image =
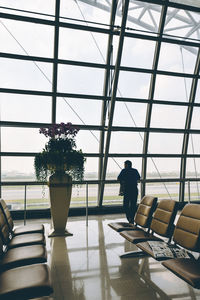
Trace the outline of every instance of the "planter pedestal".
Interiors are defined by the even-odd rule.
[[[53,228],[51,232],[49,233],[49,237],[62,236],[71,236],[74,234],[69,233],[66,229],[66,225],[67,221],[69,208],[71,199],[72,185],[72,178],[68,174],[62,173],[64,174],[60,174],[54,173],[56,174],[51,175],[49,179],[50,200],[51,208],[51,217]]]

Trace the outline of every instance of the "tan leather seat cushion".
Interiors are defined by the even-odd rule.
[[[149,224],[148,220],[149,220],[151,210],[151,206],[146,206],[148,205],[141,204],[138,208],[135,218],[135,220],[136,224],[137,224],[143,227],[147,227]]]
[[[50,295],[53,291],[51,284],[49,268],[46,264],[38,264],[36,265],[26,266],[13,269],[6,271],[0,274],[0,299],[7,300],[20,300],[29,299],[30,295],[32,298],[46,296]]]
[[[163,265],[179,277],[191,285],[196,288],[200,288],[200,262],[196,260],[189,258],[191,259],[181,258],[177,258],[175,259],[171,259],[161,263]]]
[[[174,242],[178,244],[187,249],[194,251],[199,251],[200,247],[199,235],[200,231],[200,205],[198,204],[187,204],[183,209],[177,222],[173,238]]]
[[[118,232],[125,230],[132,230],[139,229],[136,226],[127,222],[115,222],[107,224],[110,226],[110,227]]]
[[[160,201],[154,214],[151,224],[150,228],[156,233],[164,237],[169,237],[171,230],[170,230],[175,218],[176,212],[176,201],[165,199],[161,201]]]
[[[44,233],[44,225],[42,224],[32,224],[24,226],[19,226],[21,227],[14,228],[14,225],[12,217],[10,212],[6,203],[3,199],[0,199],[0,204],[6,216],[7,221],[9,225],[9,228],[12,232],[13,230],[14,235],[30,233]]]
[[[153,212],[155,208],[155,206],[157,202],[157,198],[153,197],[154,196],[150,196],[146,195],[148,196],[144,196],[141,202],[138,207],[135,217],[135,223],[140,226],[146,228],[149,226]]]
[[[42,224],[31,224],[27,225],[14,228],[13,232],[15,236],[16,235],[24,234],[35,233],[43,233],[44,235],[44,225]]]
[[[12,238],[8,245],[9,248],[12,248],[24,246],[28,245],[41,244],[45,245],[45,236],[43,234],[39,233],[34,233],[30,234],[27,234],[15,236]]]
[[[10,229],[12,229],[14,226],[13,220],[10,212],[6,203],[3,199],[0,199],[0,205],[6,216]]]
[[[47,254],[46,247],[42,245],[30,245],[32,246],[28,246],[13,248],[8,250],[4,255],[0,262],[0,267],[1,271],[26,265],[38,263],[43,263],[47,261]]]
[[[134,244],[135,244],[148,240],[161,240],[161,239],[146,232],[142,230],[136,230],[134,231],[123,231],[119,234],[121,235],[129,241],[133,243]]]

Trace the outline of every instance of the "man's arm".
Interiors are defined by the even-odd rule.
[[[117,180],[122,181],[124,177],[124,170],[121,170],[120,174],[118,175]]]

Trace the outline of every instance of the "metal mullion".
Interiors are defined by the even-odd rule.
[[[112,131],[119,131],[136,132],[141,132],[139,131],[146,132],[163,133],[178,133],[183,134],[191,132],[195,134],[199,134],[200,132],[200,130],[198,129],[190,129],[192,130],[187,129],[169,128],[162,128],[156,127],[158,128],[150,127],[151,126],[147,127],[148,126],[142,127],[127,127],[113,126],[112,129]]]
[[[143,158],[141,157],[155,158],[153,157],[160,158],[189,158],[200,158],[200,154],[168,154],[146,153],[148,154],[132,153],[110,153],[109,152],[108,157],[113,158],[117,158],[134,157]],[[0,157],[35,157],[35,155],[39,152],[0,152]],[[82,154],[86,157],[103,157],[103,153],[102,155],[99,153],[84,153]]]
[[[17,94],[32,95],[48,96],[52,96],[52,92],[39,91],[29,90],[14,89],[6,88],[0,88],[0,93],[6,93]]]
[[[50,20],[43,19],[31,17],[18,15],[11,14],[5,13],[0,12],[0,18],[6,19],[10,19],[18,21],[28,22],[33,23],[37,23],[41,24],[54,26],[54,21]]]
[[[142,127],[123,127],[113,126],[111,130],[114,131],[135,132],[142,132],[171,133],[187,134],[186,133],[200,134],[200,130],[196,129],[183,129],[163,128],[154,128],[148,127],[150,128]],[[18,127],[33,128],[48,127],[52,124],[50,123],[42,123],[22,122],[4,121],[0,121],[0,126],[5,127]],[[105,129],[103,126],[99,125],[92,125],[74,124],[74,126],[78,126],[81,130],[95,130],[100,131]]]
[[[149,103],[147,107],[146,119],[145,126],[147,129],[146,133],[144,133],[143,154],[147,154],[148,153],[149,133],[151,118],[152,109],[153,103],[152,101],[154,97],[155,86],[156,78],[156,72],[151,76],[150,88],[149,93]],[[164,26],[167,13],[167,6],[164,6],[161,12],[161,16],[159,28],[159,37],[161,37],[163,33],[164,29]],[[154,57],[153,68],[154,72],[155,71],[157,70],[158,66],[159,55],[160,55],[161,40],[160,38],[156,45]],[[143,179],[146,179],[147,165],[147,159],[146,157],[142,159],[142,174],[141,174]],[[145,192],[146,188],[145,183],[141,183],[141,197],[145,196]]]
[[[152,69],[148,69],[132,67],[125,67],[120,66],[120,71],[134,72],[141,73],[153,74],[155,73],[159,75],[174,76],[186,78],[190,78],[199,77],[200,79],[200,75],[196,75],[187,73],[176,72],[172,71],[156,70]]]
[[[66,93],[61,92],[57,92],[57,97],[62,97],[73,98],[77,98],[91,100],[103,100],[104,102],[105,98],[104,96],[84,94]]]
[[[116,63],[115,68],[113,85],[111,98],[110,105],[110,113],[107,130],[107,134],[105,148],[105,153],[103,165],[102,178],[102,183],[100,191],[99,205],[101,206],[102,205],[104,190],[104,183],[106,175],[107,165],[108,159],[108,155],[110,144],[111,132],[112,128],[113,116],[115,107],[115,103],[117,91],[119,75],[119,69],[121,61],[122,52],[124,39],[124,35],[127,18],[128,12],[129,0],[125,1],[124,2],[123,12],[121,24],[121,29],[119,41],[118,48]]]
[[[110,153],[109,152],[108,157],[145,157],[152,158],[150,157],[163,158],[182,158],[186,157],[195,158],[200,158],[200,154],[188,154],[190,155],[184,154],[159,154],[153,153],[142,154],[138,153],[138,154],[129,153],[123,154],[125,153],[120,154],[116,153]]]
[[[34,61],[44,62],[51,63],[54,61],[52,60],[54,59],[50,58],[35,56],[23,55],[19,54],[5,53],[1,52],[0,55],[0,57],[4,58],[13,59],[23,60]]]
[[[52,99],[52,114],[51,119],[52,123],[55,123],[56,121],[56,105],[57,87],[58,69],[58,53],[59,35],[59,24],[60,6],[60,0],[56,0],[55,17],[54,40],[54,54],[53,73],[53,81],[52,90],[53,94]]]
[[[9,19],[19,21],[33,23],[40,24],[44,25],[55,26],[56,21],[49,20],[31,17],[25,16],[16,15],[5,13],[0,12],[0,18],[7,19]],[[90,31],[95,32],[104,33],[108,34],[110,30],[102,28],[85,25],[75,24],[71,23],[59,22],[60,27],[75,29],[79,30]]]
[[[167,100],[152,100],[152,103],[155,104],[163,105],[180,106],[185,106],[187,107],[192,105],[188,102],[169,101]],[[121,97],[116,97],[116,101],[120,102],[124,102],[141,103],[148,104],[149,102],[149,100],[147,99],[131,98]],[[195,104],[192,104],[197,107],[200,107],[200,103],[194,103]]]
[[[62,59],[58,59],[58,63],[60,64],[64,64],[76,66],[80,66],[92,68],[99,68],[104,69],[106,68],[106,64],[98,63],[85,62],[81,61],[67,60]],[[112,66],[110,67],[114,69],[114,66]]]
[[[193,104],[195,100],[196,91],[197,89],[198,79],[197,77],[193,79],[193,80],[190,93],[190,97],[189,101],[191,105],[188,108],[185,127],[186,132],[184,135],[183,142],[182,153],[184,156],[181,161],[180,175],[180,179],[185,179],[186,173],[186,161],[187,157],[186,156],[188,148],[189,139],[189,135],[193,132],[190,128],[191,128],[191,124],[193,109]],[[184,200],[185,185],[183,182],[180,184],[179,193],[179,201],[183,202]],[[200,47],[198,52],[196,64],[194,72],[194,74],[199,74],[200,70]]]
[[[59,22],[60,27],[73,29],[78,30],[88,31],[93,32],[106,34],[110,34],[112,32],[110,31],[112,30],[98,27],[96,27],[88,25],[83,25],[71,23]],[[114,33],[117,34],[119,33]]]
[[[17,157],[15,156],[28,157],[35,157],[35,155],[39,152],[0,152],[0,157],[3,156],[9,156],[9,157],[13,156]],[[100,157],[100,154],[98,153],[84,153],[82,154],[86,157]]]
[[[43,127],[47,128],[52,125],[50,124],[52,123],[38,123],[24,122],[20,122],[4,121],[0,121],[0,126],[5,127],[19,127],[34,128],[38,128]],[[103,130],[103,127],[98,125],[90,125],[74,124],[74,126],[78,126],[81,130]]]
[[[107,55],[106,62],[106,67],[104,81],[103,95],[104,99],[102,103],[101,114],[101,126],[105,127],[107,109],[108,101],[108,93],[111,68],[111,60],[113,48],[112,47],[113,37],[113,33],[110,33],[108,39]],[[99,152],[101,156],[99,159],[98,174],[98,178],[100,181],[102,176],[103,162],[104,145],[105,135],[105,130],[102,130],[100,134]],[[117,6],[117,1],[113,1],[112,4],[111,14],[110,21],[110,26],[111,32],[112,32],[115,21],[116,12]],[[100,182],[98,190],[98,206],[100,203],[100,198],[101,182]]]

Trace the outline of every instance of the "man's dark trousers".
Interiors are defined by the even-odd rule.
[[[134,223],[134,217],[137,209],[137,205],[138,189],[134,189],[136,190],[127,191],[124,193],[123,206],[128,222],[133,223]]]

